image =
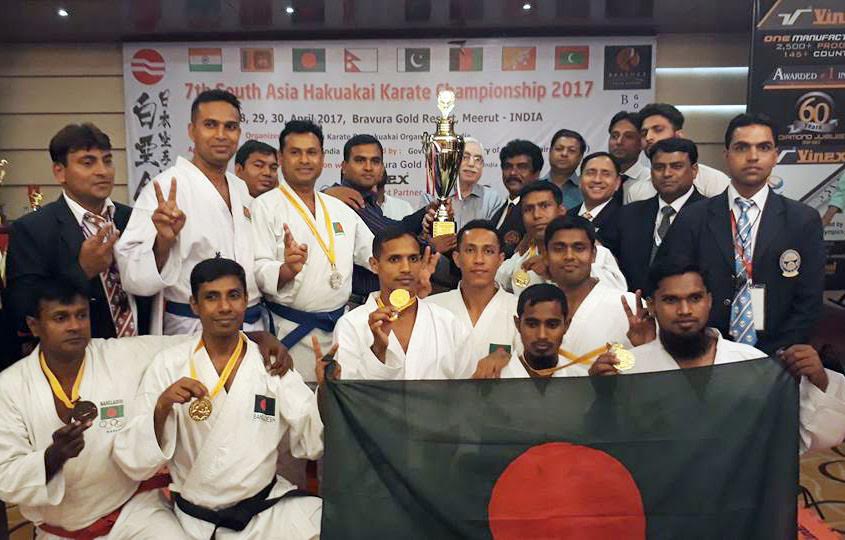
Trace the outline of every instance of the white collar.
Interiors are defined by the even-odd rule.
[[[767,183],[756,193],[750,198],[755,204],[758,209],[762,212],[764,208],[770,189]],[[735,201],[737,197],[741,197],[732,182],[728,187],[728,196],[729,208],[735,208],[736,205]]]
[[[639,162],[639,155],[637,161],[630,167],[625,171],[624,171],[619,175],[626,175],[631,178],[635,179],[639,178],[640,174],[642,174],[644,167],[640,161]]]
[[[674,209],[676,214],[677,214],[690,198],[693,192],[694,188],[692,185],[689,190],[683,195],[674,200],[671,204],[667,203],[658,195],[658,215],[660,215],[660,211],[666,206],[670,206]]]
[[[63,190],[63,196],[75,219],[78,225],[82,226],[84,215],[89,212],[69,196],[66,191]],[[100,215],[113,221],[115,206],[113,201],[107,197],[104,204],[103,210]]]
[[[594,220],[599,214],[612,199],[612,196],[611,198],[590,210],[587,210],[586,201],[582,206],[581,212],[579,213],[580,217],[589,212]]]

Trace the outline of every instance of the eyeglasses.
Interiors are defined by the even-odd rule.
[[[470,162],[476,165],[482,165],[484,162],[483,157],[479,155],[472,155],[465,152],[462,157],[462,161],[466,162]]]

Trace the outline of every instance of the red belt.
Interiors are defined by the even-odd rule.
[[[108,514],[100,518],[85,528],[72,531],[66,530],[60,527],[44,524],[39,525],[38,528],[48,533],[61,537],[77,540],[92,540],[98,537],[108,535],[118,518],[125,503],[120,507]],[[167,474],[160,474],[140,483],[140,484],[130,499],[136,495],[145,492],[167,487],[171,481],[171,477]]]

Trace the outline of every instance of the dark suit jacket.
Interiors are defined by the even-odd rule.
[[[512,256],[517,246],[525,234],[525,230],[522,215],[521,207],[518,203],[511,211],[498,230],[503,239],[505,247],[505,258]],[[491,219],[495,225],[499,220],[508,207],[507,200],[495,213]]]
[[[627,281],[629,290],[633,292],[639,289],[646,290],[648,283],[648,274],[654,242],[654,231],[658,216],[659,201],[657,196],[646,200],[633,202],[620,208],[612,229],[605,228],[605,244],[614,254]],[[690,205],[706,198],[693,187],[692,193],[681,209],[683,213]],[[680,217],[676,216],[675,221]]]
[[[609,232],[615,229],[615,223],[618,219],[619,211],[623,206],[613,197],[602,210],[597,215],[593,216],[592,224],[595,226],[597,238],[604,244],[608,244],[605,235],[606,231]],[[583,203],[566,211],[568,214],[575,216],[579,215],[584,205]]]
[[[807,342],[822,312],[823,300],[825,250],[823,242],[823,231],[818,213],[807,205],[770,192],[761,215],[753,256],[753,282],[766,285],[765,331],[758,333],[757,348],[771,354],[781,347]],[[729,337],[730,307],[735,291],[735,261],[727,192],[691,206],[678,216],[657,253],[658,258],[671,254],[687,256],[699,264],[706,273],[713,298],[709,324],[719,329],[725,337]],[[801,258],[798,276],[785,277],[779,260],[786,250],[796,250]]]
[[[6,304],[11,310],[14,323],[19,329],[25,329],[25,314],[34,292],[44,283],[60,279],[66,280],[87,293],[90,300],[90,314],[92,337],[99,338],[115,337],[115,330],[103,285],[99,276],[89,280],[78,263],[78,255],[85,237],[64,198],[62,195],[55,201],[12,222],[7,260],[7,277]],[[136,297],[139,333],[148,333],[151,302],[148,298]],[[132,208],[115,202],[114,223],[119,230],[125,230]]]

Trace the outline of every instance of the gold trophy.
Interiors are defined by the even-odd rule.
[[[40,190],[40,185],[28,185],[28,195],[29,203],[31,211],[35,211],[40,210],[42,201],[44,197]]]
[[[439,203],[432,226],[432,236],[438,236],[456,233],[456,223],[449,219],[446,203],[458,180],[458,172],[463,157],[464,147],[464,138],[454,132],[455,117],[451,115],[455,105],[455,96],[453,91],[444,90],[439,93],[437,102],[441,115],[436,124],[436,131],[434,135],[425,132],[422,139],[426,165],[427,188],[429,193],[434,193]]]

